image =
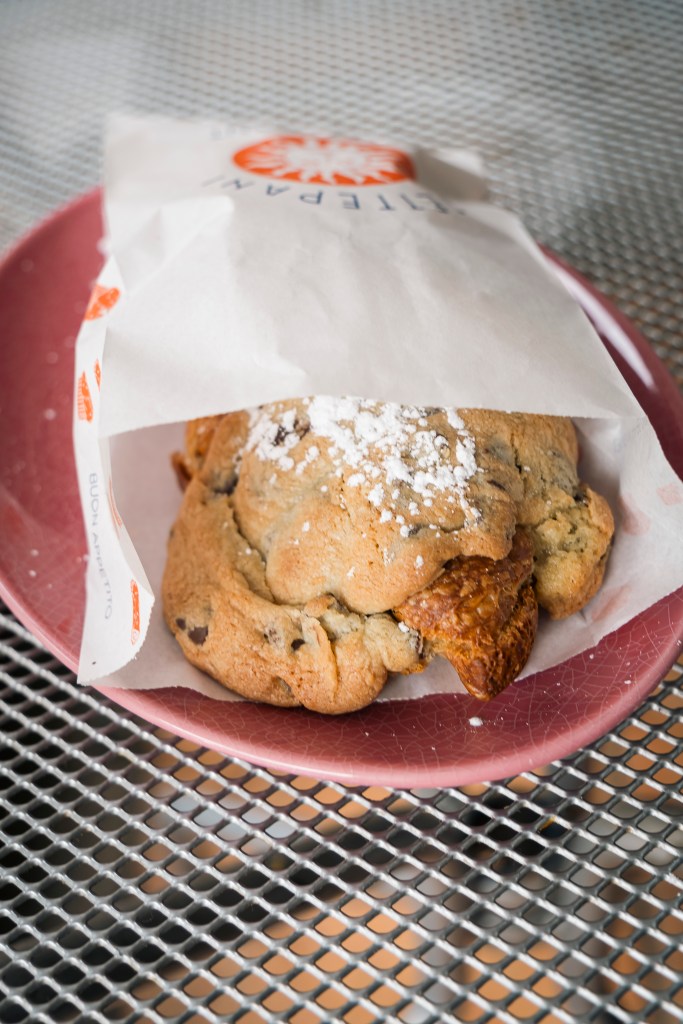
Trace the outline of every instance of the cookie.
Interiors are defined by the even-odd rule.
[[[280,402],[254,410],[194,422],[188,426],[185,453],[173,459],[187,490],[171,540],[164,584],[165,617],[188,659],[228,686],[253,699],[335,713],[362,707],[379,693],[389,672],[417,672],[437,653],[451,658],[471,692],[487,700],[513,679],[528,656],[535,631],[537,599],[554,617],[572,613],[586,602],[602,580],[613,527],[608,505],[577,478],[577,438],[569,419],[481,411],[410,408],[361,400],[317,398]],[[453,622],[478,592],[480,609],[490,608],[492,615],[475,621],[481,643],[478,655],[453,629]],[[419,595],[450,609],[430,628],[415,612]]]
[[[325,714],[351,711],[369,704],[381,690],[389,672],[411,672],[420,668],[420,637],[415,631],[403,631],[391,614],[364,615],[352,612],[326,593],[299,607],[275,601],[266,579],[266,561],[239,529],[229,495],[208,485],[200,476],[193,477],[186,488],[181,511],[171,534],[163,583],[163,601],[166,620],[188,660],[232,690],[250,699],[287,707],[302,705]]]

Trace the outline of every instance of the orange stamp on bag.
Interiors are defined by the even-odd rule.
[[[286,135],[263,140],[240,150],[232,157],[235,163],[248,172],[282,180],[310,184],[348,186],[384,185],[414,178],[415,174],[412,161],[406,153],[388,146],[350,140],[298,135]]]
[[[139,589],[135,580],[131,580],[130,586],[132,599],[132,617],[131,642],[134,646],[138,642],[140,635],[140,612]]]
[[[109,288],[100,284],[96,284],[92,291],[84,317],[88,321],[97,319],[113,308],[120,296],[120,292],[118,288],[114,287]]]
[[[94,409],[92,399],[85,372],[83,372],[78,379],[77,390],[77,404],[78,418],[88,422],[92,421],[94,414]]]

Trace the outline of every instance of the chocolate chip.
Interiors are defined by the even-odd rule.
[[[213,493],[229,496],[232,495],[237,485],[238,479],[237,474],[233,474],[224,480],[218,482],[212,486]]]
[[[203,645],[208,635],[208,626],[202,626],[200,627],[193,627],[188,633],[188,638],[194,643],[199,646]]]
[[[297,638],[291,642],[291,647],[292,651],[295,651],[305,644],[305,641],[301,638]]]
[[[273,446],[281,446],[288,437],[293,433],[297,434],[300,440],[311,430],[310,421],[296,418],[294,422],[292,430],[288,430],[284,425],[279,424],[273,442]]]
[[[276,643],[279,639],[279,635],[278,631],[276,627],[271,625],[266,628],[263,634],[264,640],[268,643],[272,644]]]
[[[413,525],[408,528],[408,536],[411,537],[417,535],[420,531],[422,528],[416,525]]]
[[[175,622],[178,627],[182,630],[186,630],[186,620],[183,618],[176,618]]]
[[[310,431],[311,427],[309,420],[302,420],[296,417],[294,424],[294,430],[301,440]]]
[[[502,491],[505,491],[505,487],[499,482],[493,479],[491,479],[488,481],[490,485]]]

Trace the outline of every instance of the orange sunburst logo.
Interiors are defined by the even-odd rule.
[[[114,306],[120,297],[120,293],[119,289],[114,287],[108,288],[97,283],[92,292],[84,317],[85,320],[94,320],[100,318]]]
[[[309,184],[347,186],[383,185],[414,178],[414,169],[410,157],[401,151],[387,146],[350,140],[298,135],[289,135],[267,139],[238,151],[233,158],[235,163],[246,171],[285,181],[291,181]]]

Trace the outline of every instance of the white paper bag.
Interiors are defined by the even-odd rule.
[[[78,680],[130,687],[188,686],[221,699],[232,699],[227,691],[187,664],[162,620],[158,595],[168,531],[181,501],[168,461],[182,439],[178,424],[195,417],[249,407],[277,399],[315,395],[352,395],[413,405],[484,408],[572,416],[581,435],[583,478],[608,498],[617,520],[616,540],[602,591],[582,612],[560,623],[543,622],[525,674],[556,664],[591,645],[683,583],[683,488],[664,458],[654,432],[585,316],[514,216],[481,201],[485,189],[474,158],[456,151],[416,152],[385,145],[225,129],[216,124],[121,118],[111,125],[105,159],[105,205],[109,254],[77,342],[74,433],[77,465],[90,551],[87,575],[87,605]],[[382,696],[399,697],[461,688],[449,664],[437,661],[418,679],[392,681]]]

